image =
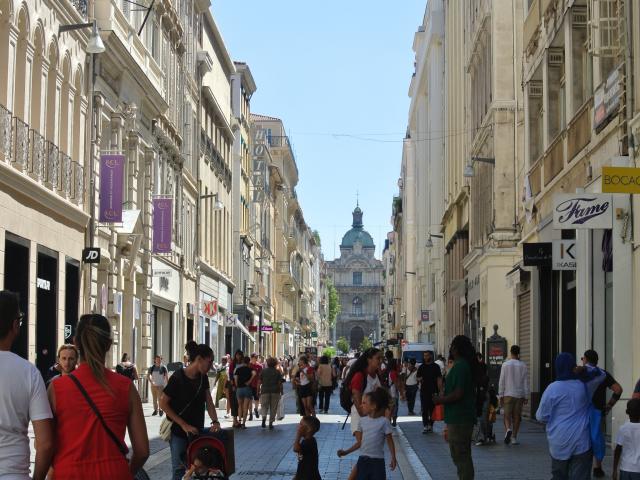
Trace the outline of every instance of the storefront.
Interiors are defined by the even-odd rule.
[[[153,276],[151,301],[152,309],[151,330],[153,355],[160,355],[166,364],[183,360],[183,352],[181,319],[179,318],[180,292],[180,274],[174,267],[158,258],[154,257],[152,261]]]

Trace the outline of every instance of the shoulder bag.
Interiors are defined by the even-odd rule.
[[[171,430],[174,422],[167,417],[169,416],[165,416],[160,425],[159,430],[159,436],[163,441],[169,442],[171,437]],[[202,388],[203,381],[201,376],[200,384],[197,391],[195,395],[192,399],[177,415],[181,417],[184,412],[190,407],[193,402],[198,396]]]
[[[120,441],[110,428],[109,428],[94,402],[90,397],[85,389],[79,381],[72,373],[68,375],[74,383],[85,399],[87,403],[98,419],[100,423],[110,438],[116,445],[127,461],[128,448],[124,443]],[[135,475],[135,480],[149,480],[149,477],[142,467]]]

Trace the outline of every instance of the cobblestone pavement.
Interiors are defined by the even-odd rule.
[[[528,420],[524,421],[518,438],[520,445],[505,445],[503,441],[505,432],[502,416],[499,416],[495,425],[496,444],[472,447],[473,460],[477,479],[505,480],[509,479],[544,480],[551,478],[551,463],[544,428],[541,424]],[[457,480],[456,471],[450,457],[448,445],[444,440],[442,435],[443,423],[438,421],[434,427],[435,432],[430,434],[422,434],[421,416],[402,416],[399,420],[400,427],[419,460],[434,480]],[[604,468],[607,473],[611,474],[612,459],[609,451],[604,463]],[[407,415],[406,403],[401,403],[399,414]],[[420,413],[419,398],[415,411]]]

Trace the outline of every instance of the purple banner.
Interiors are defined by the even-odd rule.
[[[100,158],[99,222],[102,223],[122,223],[123,199],[123,181],[125,158],[124,154],[102,154]]]
[[[172,205],[173,199],[169,198],[153,198],[153,253],[171,253],[172,225]]]

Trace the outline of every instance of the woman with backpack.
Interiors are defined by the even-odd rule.
[[[124,353],[121,359],[121,361],[116,367],[116,373],[117,373],[131,379],[133,381],[138,381],[138,375],[137,370],[134,364],[130,360],[128,353]]]
[[[353,435],[358,430],[360,418],[367,415],[362,408],[362,401],[364,394],[375,391],[381,384],[378,374],[379,369],[382,363],[382,352],[376,348],[370,348],[361,355],[350,368],[348,373],[343,383],[343,389],[341,393],[341,404],[344,408],[346,404],[344,396],[350,392],[351,400],[352,404],[350,409],[351,421],[351,430]]]
[[[79,318],[74,341],[80,353],[80,364],[74,372],[60,377],[50,384],[48,391],[49,400],[56,421],[55,454],[53,461],[53,474],[56,479],[88,478],[93,479],[133,479],[135,474],[141,469],[149,455],[149,442],[140,398],[137,390],[130,380],[113,372],[105,366],[106,356],[112,344],[111,326],[106,317],[95,314],[87,314]],[[127,429],[133,452],[131,458],[127,459],[128,449],[124,440]]]

